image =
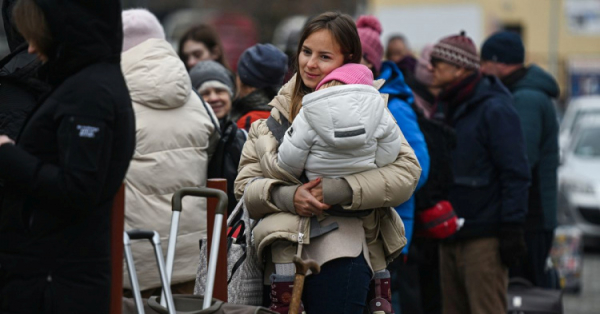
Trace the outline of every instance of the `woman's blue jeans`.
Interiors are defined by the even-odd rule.
[[[334,314],[362,314],[366,306],[368,291],[372,273],[362,253],[357,258],[341,258],[325,263],[321,268],[321,273],[317,275],[313,275],[306,277],[303,293],[303,302],[307,314],[317,314],[321,313]]]

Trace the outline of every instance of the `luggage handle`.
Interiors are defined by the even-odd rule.
[[[212,299],[217,261],[218,253],[218,243],[219,245],[224,214],[226,213],[228,202],[227,194],[221,190],[203,187],[201,188],[183,188],[175,192],[172,198],[172,214],[171,227],[169,235],[169,242],[167,250],[167,258],[166,262],[167,274],[167,280],[169,284],[171,282],[174,260],[180,215],[182,210],[182,200],[185,196],[206,197],[204,198],[214,197],[218,199],[218,203],[215,213],[215,217],[211,247],[214,248],[211,253],[208,268],[207,281],[203,308],[208,308]],[[165,298],[161,298],[161,303],[164,307],[164,302]]]
[[[143,230],[129,230],[124,232],[124,247],[126,260],[131,282],[135,303],[139,314],[145,314],[142,301],[140,289],[132,253],[131,248],[131,240],[149,240],[153,246],[157,263],[159,274],[163,287],[163,299],[165,302],[169,313],[176,313],[170,287],[170,283],[167,279],[161,246],[160,236],[157,231]]]
[[[520,277],[514,277],[516,278],[511,278],[509,281],[509,286],[524,286],[530,288],[534,287],[534,285],[528,280],[524,278]]]

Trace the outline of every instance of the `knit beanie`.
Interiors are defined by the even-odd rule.
[[[212,60],[206,60],[198,63],[191,69],[189,75],[190,75],[193,88],[199,91],[204,87],[217,87],[215,86],[226,88],[232,97],[235,89],[232,73],[219,63]],[[214,80],[219,84],[213,84]]]
[[[429,67],[431,65],[430,60],[434,45],[429,44],[425,46],[422,50],[416,65],[415,70],[415,79],[421,83],[427,86],[431,86],[433,79],[433,74]]]
[[[374,80],[372,71],[368,67],[364,66],[366,65],[349,63],[337,68],[324,77],[321,81],[317,86],[315,90],[317,90],[323,85],[331,81],[335,80],[341,82],[345,84],[359,84],[371,86],[373,85],[373,80]]]
[[[369,15],[364,15],[359,17],[356,23],[358,34],[360,38],[362,48],[363,56],[368,62],[374,66],[377,72],[379,72],[381,67],[384,50],[380,38],[382,31],[382,25],[376,17]]]
[[[122,51],[124,52],[151,38],[165,39],[164,29],[154,14],[145,9],[131,9],[122,11],[123,37],[123,47]]]
[[[436,58],[451,64],[471,70],[478,70],[480,61],[475,44],[473,43],[472,39],[466,36],[464,30],[458,35],[454,35],[443,38],[435,45],[431,54],[431,58]]]
[[[481,50],[481,59],[491,61],[507,64],[524,64],[525,52],[523,43],[520,36],[513,32],[503,31],[494,34],[487,39],[484,43]]]
[[[278,87],[283,84],[283,80],[288,68],[288,57],[281,51],[271,44],[258,44],[245,50],[240,57],[238,63],[237,72],[241,82],[248,86],[259,88],[270,87]]]

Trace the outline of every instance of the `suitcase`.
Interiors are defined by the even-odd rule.
[[[566,292],[571,292],[578,293],[581,289],[582,284],[583,254],[583,236],[581,230],[574,226],[560,226],[556,229],[554,239],[550,255],[553,263],[558,271],[560,286]]]
[[[256,306],[238,305],[229,304],[217,299],[212,298],[214,286],[219,244],[223,219],[223,215],[227,209],[227,196],[223,191],[207,188],[185,188],[176,192],[173,197],[173,212],[166,266],[164,266],[160,246],[160,239],[155,231],[135,231],[133,235],[142,234],[148,237],[150,233],[157,235],[151,242],[154,245],[163,288],[163,293],[160,298],[155,296],[147,300],[150,308],[159,313],[170,314],[246,314],[278,314],[264,308]],[[209,261],[205,296],[189,295],[172,295],[170,289],[170,280],[172,273],[175,250],[176,239],[181,209],[181,201],[184,196],[207,197],[215,197],[219,200],[216,213],[212,238],[212,250]],[[137,307],[139,313],[143,313],[142,302],[134,266],[132,258],[131,251],[126,244],[125,253]]]
[[[516,277],[510,280],[508,289],[507,302],[508,314],[563,314],[562,291],[560,290],[546,289],[533,286],[532,283],[525,279]]]
[[[155,231],[141,230],[130,230],[124,232],[124,251],[134,298],[136,307],[139,314],[145,314],[144,307],[134,262],[131,247],[131,240],[148,239],[153,246],[158,267],[159,274],[162,284],[164,293],[166,294],[165,302],[167,306],[169,314],[175,314],[175,309],[169,282],[166,276],[159,234]]]

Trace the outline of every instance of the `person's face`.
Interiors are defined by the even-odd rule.
[[[37,46],[33,41],[29,41],[28,53],[31,54],[36,54],[38,59],[44,63],[48,61],[48,60],[47,56],[42,53]]]
[[[344,64],[344,56],[339,45],[331,34],[329,30],[324,29],[315,32],[308,36],[304,42],[298,57],[299,69],[299,73],[304,84],[311,89],[314,89],[323,78],[335,69]]]
[[[490,61],[481,61],[480,66],[481,71],[482,73],[488,75],[492,75],[501,78],[502,70],[501,72],[500,64],[496,62]]]
[[[232,100],[230,95],[228,91],[224,89],[216,88],[209,88],[200,93],[203,98],[212,108],[214,112],[218,119],[222,119],[228,114],[231,109],[232,105]]]
[[[432,62],[431,67],[432,72],[433,70],[433,78],[431,86],[439,88],[443,88],[455,82],[460,79],[464,71],[460,68],[452,64],[441,61]]]
[[[219,57],[208,48],[204,43],[191,40],[187,40],[184,44],[182,50],[185,60],[186,66],[190,69],[198,63],[198,62],[208,60],[215,60]]]
[[[397,39],[392,41],[391,41],[388,46],[389,60],[395,63],[399,62],[408,54],[406,46],[403,40]]]

